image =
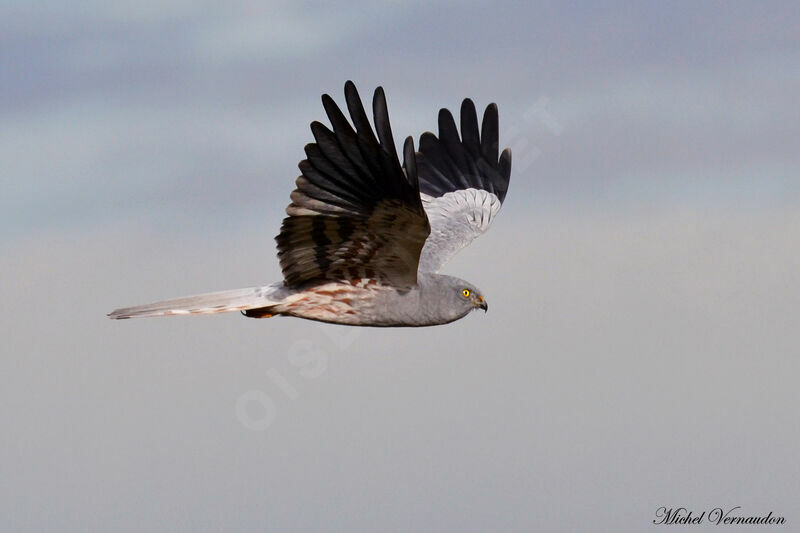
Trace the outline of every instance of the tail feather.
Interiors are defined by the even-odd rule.
[[[147,317],[212,314],[263,308],[279,303],[280,298],[273,298],[279,284],[265,286],[221,291],[162,301],[132,307],[117,309],[107,315],[112,319],[121,319]]]

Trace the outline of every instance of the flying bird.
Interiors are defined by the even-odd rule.
[[[480,129],[474,102],[465,98],[460,109],[460,135],[451,112],[442,108],[438,116],[438,137],[429,131],[420,136],[418,153],[410,136],[404,141],[402,166],[396,152],[383,88],[377,87],[372,101],[374,132],[355,86],[350,80],[343,87],[350,123],[330,95],[321,96],[332,129],[315,120],[310,126],[316,142],[305,145],[306,158],[299,163],[300,173],[276,242],[284,281],[265,286],[209,293],[116,310],[107,315],[113,319],[160,316],[193,315],[240,311],[247,317],[264,318],[281,315],[354,326],[426,326],[446,324],[466,316],[472,310],[489,308],[483,293],[470,282],[438,272],[450,258],[489,228],[506,196],[511,172],[510,148],[498,155],[498,107],[491,103],[484,112]]]

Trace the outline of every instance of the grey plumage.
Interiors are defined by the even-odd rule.
[[[439,112],[439,137],[429,132],[421,135],[419,152],[415,152],[412,138],[404,140],[402,166],[395,147],[384,92],[379,86],[373,97],[374,132],[354,84],[345,83],[345,98],[352,125],[329,95],[323,95],[322,102],[333,129],[318,122],[310,124],[315,141],[305,147],[306,158],[299,163],[300,173],[277,240],[278,254],[285,281],[262,287],[218,292],[116,310],[108,315],[112,318],[216,313],[237,310],[250,317],[291,316],[349,325],[384,326],[424,326],[448,323],[464,316],[472,310],[489,308],[479,290],[464,280],[436,273],[451,256],[488,229],[507,193],[512,159],[508,148],[498,157],[498,114],[494,103],[485,110],[480,133],[474,104],[467,98],[461,106],[461,135],[448,109]]]

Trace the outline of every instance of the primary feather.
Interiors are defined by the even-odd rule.
[[[497,106],[491,103],[485,110],[480,133],[474,102],[466,98],[461,105],[461,137],[449,110],[441,109],[439,115],[439,137],[430,132],[423,133],[420,139],[420,151],[417,155],[417,161],[421,195],[431,226],[431,233],[426,241],[420,257],[420,271],[437,272],[460,250],[486,231],[499,211],[507,193],[511,169],[511,152],[506,148],[498,158],[498,119]]]

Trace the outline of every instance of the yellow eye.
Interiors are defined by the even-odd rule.
[[[470,290],[465,288],[465,289],[462,290],[462,295],[466,298],[468,298],[469,297],[471,293]]]

